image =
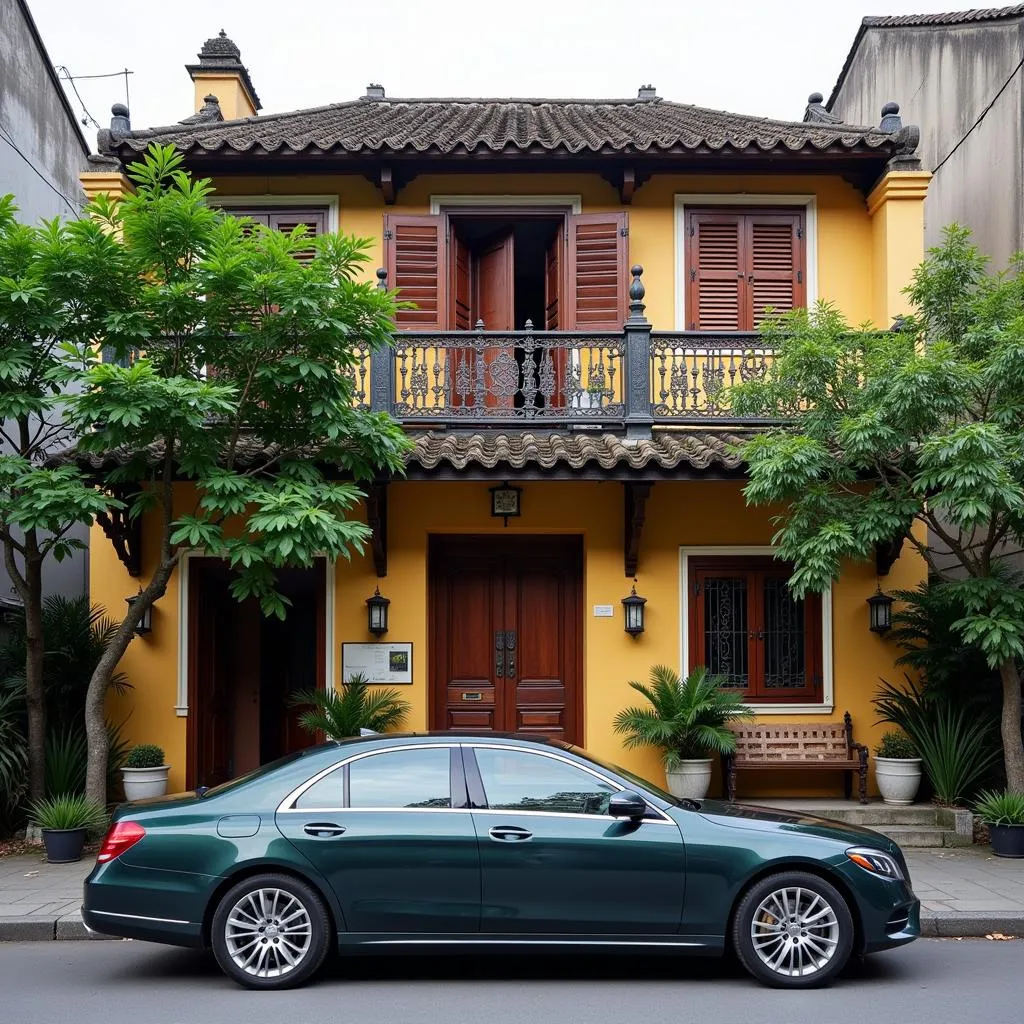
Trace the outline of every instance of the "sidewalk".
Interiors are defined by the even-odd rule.
[[[905,851],[915,891],[922,902],[922,935],[947,937],[982,937],[996,933],[1024,938],[1024,861],[994,857],[987,846],[950,849],[909,849]],[[89,938],[79,915],[83,881],[95,862],[91,856],[73,864],[49,865],[41,854],[0,858],[0,941],[18,941]]]

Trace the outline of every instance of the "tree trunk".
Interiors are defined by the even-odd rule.
[[[1005,659],[999,667],[1003,690],[1003,699],[1001,719],[1001,734],[1007,785],[1010,790],[1019,793],[1024,793],[1024,737],[1022,737],[1022,688],[1020,675],[1014,659]]]
[[[134,636],[134,631],[144,612],[157,600],[165,594],[168,582],[177,564],[177,555],[172,555],[161,563],[148,585],[132,604],[99,661],[91,677],[85,698],[85,721],[88,753],[86,779],[86,797],[100,806],[107,806],[107,769],[109,741],[105,711],[105,701],[111,678]]]
[[[45,742],[46,734],[45,691],[43,679],[45,645],[42,608],[42,560],[33,530],[26,538],[25,576],[26,592],[24,607],[26,636],[25,689],[29,778],[29,797],[33,802],[45,796]]]

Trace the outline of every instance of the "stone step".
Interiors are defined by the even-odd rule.
[[[872,827],[908,825],[919,826],[935,826],[940,824],[937,808],[929,804],[899,806],[878,803],[874,804],[836,807],[820,812],[825,816],[852,824],[864,825]]]
[[[928,848],[949,847],[969,844],[969,841],[958,835],[954,829],[931,825],[896,824],[884,826],[876,826],[876,830],[897,842],[903,848]]]

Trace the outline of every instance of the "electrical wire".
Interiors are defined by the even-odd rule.
[[[936,173],[957,151],[966,140],[981,123],[994,106],[997,101],[1016,75],[1024,65],[1024,56],[1021,59],[992,99],[967,131],[944,158],[934,167],[932,174]]]
[[[58,73],[58,77],[69,83],[77,98],[87,119],[99,130],[100,125],[93,117],[85,105],[83,100],[74,83],[78,80],[93,80],[124,76],[125,84],[125,105],[130,108],[130,102],[128,80],[128,76],[135,72],[125,68],[120,71],[111,73],[84,75],[72,75],[69,69],[64,65],[54,65],[54,70]]]
[[[60,65],[55,67],[59,77],[68,82],[78,100],[86,119],[98,130],[102,127],[91,114],[85,104],[75,84],[75,78],[66,66]]]
[[[0,123],[0,140],[6,142],[14,151],[57,196],[62,199],[76,217],[80,215],[83,203],[76,204],[57,188],[33,162],[29,157],[24,154],[14,141],[10,132]]]

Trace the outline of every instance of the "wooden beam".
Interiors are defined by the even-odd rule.
[[[878,576],[884,576],[888,575],[893,565],[899,556],[904,542],[904,535],[898,537],[885,542],[880,542],[875,546],[876,570]]]
[[[96,519],[111,543],[119,560],[124,565],[130,576],[137,577],[141,575],[142,525],[142,516],[133,519],[129,516],[128,493],[121,488],[114,492],[114,497],[125,503],[124,508],[113,508],[97,514]]]
[[[379,181],[378,183],[386,205],[393,205],[396,200],[396,189],[392,174],[392,170],[390,166],[381,166],[379,174]]]
[[[635,577],[637,573],[642,535],[646,517],[646,503],[653,485],[649,480],[623,483],[624,495],[624,567],[626,577]]]
[[[622,173],[622,179],[620,187],[620,196],[621,200],[624,205],[631,205],[634,194],[637,186],[636,173],[634,168],[630,167],[625,167]]]
[[[371,549],[375,568],[378,578],[386,577],[388,569],[387,500],[387,483],[375,483],[368,488],[366,501],[367,521],[372,531],[371,542]]]

